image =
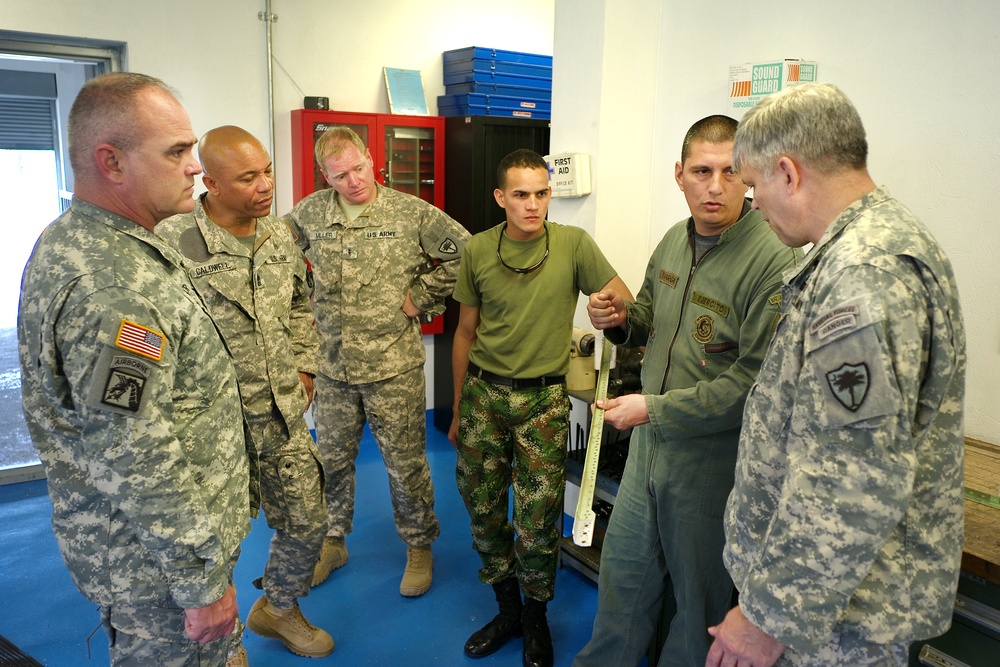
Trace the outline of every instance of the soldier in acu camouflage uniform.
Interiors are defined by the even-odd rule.
[[[113,665],[222,666],[238,612],[231,574],[241,542],[249,530],[248,466],[236,373],[222,341],[183,269],[180,256],[152,232],[163,217],[191,210],[194,178],[201,170],[191,151],[196,139],[185,111],[161,81],[143,75],[118,73],[92,79],[79,93],[69,117],[70,149],[76,192],[70,209],[43,231],[24,272],[18,328],[24,412],[33,441],[45,465],[53,508],[53,527],[69,571],[81,592],[100,607]]]
[[[193,212],[167,219],[155,231],[181,252],[190,277],[220,331],[235,362],[244,409],[251,435],[249,444],[258,457],[261,500],[269,526],[276,529],[262,583],[265,593],[252,608],[246,624],[256,633],[281,640],[292,652],[310,657],[326,657],[334,648],[330,635],[305,621],[296,599],[307,595],[325,534],[326,513],[322,485],[322,466],[303,414],[310,402],[319,346],[310,305],[311,281],[304,258],[288,227],[270,214],[273,192],[272,159],[257,139],[239,127],[225,126],[207,132],[198,145],[206,189]],[[231,649],[232,665],[246,664],[242,646],[236,642]]]
[[[949,261],[922,223],[867,175],[865,130],[852,103],[832,84],[802,84],[765,99],[741,120],[734,143],[734,160],[747,184],[754,187],[754,202],[783,242],[794,247],[815,243],[801,264],[784,275],[783,316],[746,406],[735,485],[727,506],[725,562],[740,593],[740,603],[712,633],[715,637],[706,665],[906,666],[908,643],[941,634],[949,627],[962,550],[963,512],[963,427],[965,344],[955,280]]]
[[[564,375],[568,372],[573,315],[579,295],[609,288],[631,299],[631,294],[588,234],[578,227],[558,225],[545,220],[551,195],[546,162],[534,152],[522,149],[512,152],[499,163],[494,196],[507,215],[505,223],[476,235],[466,246],[454,298],[462,305],[453,348],[455,407],[449,438],[458,448],[457,482],[471,518],[473,543],[482,561],[479,579],[493,587],[500,613],[465,642],[465,654],[476,659],[493,653],[513,637],[524,635],[523,656],[524,667],[547,667],[553,665],[553,650],[546,617],[546,603],[553,598],[559,533],[556,524],[563,511],[569,402]],[[514,487],[513,523],[508,515],[508,493]]]
[[[441,531],[434,510],[434,492],[426,455],[425,353],[421,333],[421,315],[442,313],[444,298],[451,293],[467,232],[455,221],[423,200],[376,184],[371,156],[359,137],[347,127],[327,129],[315,145],[316,160],[332,188],[313,193],[299,202],[285,218],[299,233],[315,275],[315,309],[321,349],[314,414],[320,451],[324,459],[329,524],[323,550],[314,574],[313,585],[319,584],[348,559],[344,538],[353,530],[356,460],[364,425],[367,420],[386,464],[397,532],[407,545],[407,561],[399,592],[406,597],[425,594],[433,582],[431,544]]]

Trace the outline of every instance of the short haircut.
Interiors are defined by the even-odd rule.
[[[501,191],[505,188],[507,180],[507,172],[514,168],[541,169],[548,173],[548,166],[543,157],[534,151],[522,148],[514,150],[503,158],[500,162],[497,168],[497,186]]]
[[[719,144],[733,141],[737,127],[737,121],[729,116],[721,115],[713,115],[704,118],[693,124],[686,134],[682,143],[681,158],[682,166],[691,154],[691,145],[696,142],[705,142]]]
[[[96,77],[83,85],[71,108],[68,121],[69,152],[71,165],[77,177],[94,171],[93,149],[100,144],[109,144],[123,151],[132,151],[141,143],[140,128],[135,121],[136,98],[139,92],[150,87],[157,87],[176,98],[174,90],[158,79],[144,74],[124,72],[115,72]]]
[[[800,84],[771,95],[749,110],[739,124],[734,141],[733,155],[734,165],[738,170],[747,165],[769,178],[780,156],[788,156],[825,174],[866,168],[868,148],[864,127],[855,107],[839,88],[829,83]]]
[[[367,150],[364,142],[356,132],[347,126],[334,126],[325,131],[316,141],[314,149],[315,158],[321,169],[325,171],[325,163],[328,158],[340,156],[349,145],[354,145],[363,156]]]

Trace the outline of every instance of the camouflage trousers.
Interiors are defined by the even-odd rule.
[[[188,639],[185,633],[185,612],[170,599],[139,606],[122,605],[102,606],[100,610],[102,625],[108,636],[110,665],[114,667],[225,667],[230,646],[238,643],[243,627],[238,618],[233,633],[228,637],[222,638],[203,644]],[[238,556],[237,552],[229,563],[229,578],[232,583],[232,572]]]
[[[326,531],[327,518],[323,488],[323,470],[318,451],[304,418],[293,421],[290,433],[285,421],[276,409],[266,418],[249,417],[250,430],[259,454],[261,502],[268,525],[275,530],[263,579],[263,587],[270,601],[279,608],[290,609],[298,598],[308,595],[315,564],[319,557]]]
[[[515,390],[467,375],[461,393],[458,455],[456,474],[458,487],[470,515],[473,544],[483,563],[478,576],[483,583],[491,584],[516,576],[526,597],[544,601],[552,599],[554,592],[559,534],[557,523],[563,512],[569,405],[566,384]],[[513,521],[509,516],[509,493],[513,486]]]
[[[908,643],[878,644],[871,642],[854,631],[849,631],[835,626],[835,633],[828,644],[815,652],[807,655],[788,648],[775,664],[775,667],[828,667],[832,665],[849,665],[853,667],[906,667],[908,663]]]
[[[352,532],[356,489],[356,462],[364,426],[367,421],[378,446],[387,470],[396,531],[408,546],[428,546],[440,535],[440,528],[434,509],[434,490],[426,454],[426,406],[424,369],[419,366],[411,370],[378,382],[362,384],[349,384],[330,379],[322,374],[316,375],[314,414],[318,444],[326,475],[326,497],[329,521],[326,534],[331,537],[344,537]]]

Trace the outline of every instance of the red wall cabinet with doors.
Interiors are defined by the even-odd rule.
[[[444,180],[445,118],[436,116],[419,116],[300,109],[291,111],[292,131],[293,199],[295,203],[317,190],[329,187],[314,157],[315,140],[330,127],[344,125],[355,130],[368,147],[373,159],[376,181],[396,190],[417,196],[443,210],[445,201]],[[439,315],[432,322],[421,325],[424,334],[443,333],[444,319]]]

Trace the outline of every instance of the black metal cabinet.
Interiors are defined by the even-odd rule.
[[[549,150],[550,125],[548,120],[509,118],[489,116],[446,117],[445,179],[448,185],[445,195],[445,211],[474,234],[489,228],[503,221],[503,210],[496,204],[493,194],[496,184],[496,170],[502,158],[515,149],[528,148],[544,156]]]

